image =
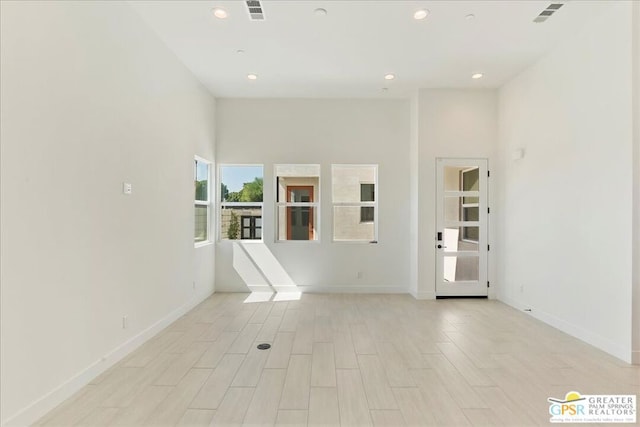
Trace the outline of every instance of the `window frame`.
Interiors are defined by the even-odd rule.
[[[471,203],[465,203],[465,197],[475,197],[473,196],[461,196],[459,204],[459,215],[460,221],[471,221],[466,219],[465,213],[465,209],[469,209],[478,208],[478,215],[479,213],[479,202]],[[473,167],[469,168],[460,170],[459,175],[459,192],[471,191],[475,190],[464,190],[464,180],[465,174],[478,170],[479,174],[479,167]],[[464,227],[458,240],[470,243],[479,243],[479,239],[470,239],[465,233],[466,227]]]
[[[197,248],[209,245],[213,243],[211,229],[212,205],[211,201],[212,197],[212,189],[214,185],[211,171],[213,163],[214,162],[194,154],[194,234],[194,248]],[[207,180],[208,184],[206,193],[207,199],[206,201],[202,200],[197,200],[195,192],[195,184],[197,181],[197,174],[198,164],[207,164]],[[207,210],[206,216],[207,220],[206,225],[206,239],[201,241],[195,241],[195,212],[197,206],[205,206]]]
[[[332,242],[342,244],[377,244],[379,240],[379,164],[357,164],[335,163],[331,165],[331,193],[332,215]],[[359,201],[347,202],[336,202],[334,199],[333,189],[334,179],[334,168],[336,167],[367,168],[374,168],[374,182],[364,181],[359,181]],[[372,240],[362,239],[355,240],[335,239],[335,207],[359,207],[359,224],[369,224],[373,223],[374,227],[374,237]],[[362,201],[361,188],[362,184],[374,184],[374,201]],[[361,207],[374,207],[374,221],[360,222],[362,213]]]
[[[222,201],[222,193],[220,197],[216,197],[217,212],[216,217],[219,219],[217,229],[217,241],[222,242],[231,242],[242,241],[242,243],[260,243],[264,242],[264,175],[265,168],[264,164],[252,163],[225,163],[217,165],[217,170],[218,182],[220,186],[224,183],[222,179],[222,169],[225,167],[258,167],[262,168],[263,189],[263,202],[226,202]],[[224,206],[231,207],[236,207],[240,208],[245,207],[259,207],[261,211],[262,224],[261,229],[261,237],[258,239],[242,239],[242,215],[239,216],[240,226],[239,232],[240,234],[238,239],[232,239],[224,238],[222,234],[222,214]]]
[[[376,198],[377,184],[369,182],[362,182],[361,180],[360,184],[360,203],[366,203],[375,202]],[[360,223],[363,224],[375,223],[376,215],[376,211],[375,206],[371,205],[364,205],[360,207]],[[362,185],[373,185],[374,189],[373,198],[375,200],[369,201],[362,200]],[[371,220],[363,221],[362,217],[363,217],[362,213],[364,208],[373,208],[373,219]],[[377,172],[376,174],[376,180],[377,178]]]
[[[275,208],[274,213],[274,243],[292,243],[297,244],[320,243],[321,239],[321,203],[322,185],[321,181],[322,167],[320,164],[312,163],[281,163],[273,165],[274,201]],[[318,176],[306,176],[302,175],[296,176],[291,176],[288,178],[317,178],[317,188],[312,196],[313,202],[301,202],[279,201],[279,179],[278,168],[283,166],[294,166],[313,167],[317,169]],[[279,221],[280,217],[280,208],[284,208],[299,207],[307,207],[311,208],[315,211],[315,215],[310,218],[315,239],[299,240],[283,239],[279,239],[280,229]],[[299,185],[295,184],[287,187],[303,187],[308,185],[302,184]],[[289,217],[288,210],[287,208],[286,221],[288,227]],[[285,194],[285,199],[289,198],[289,194]],[[286,235],[289,236],[289,230]]]

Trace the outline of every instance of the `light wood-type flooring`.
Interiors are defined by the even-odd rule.
[[[245,302],[249,294],[215,294],[89,384],[37,423],[42,426],[206,426],[210,425],[415,426],[549,425],[549,397],[563,398],[567,392],[575,390],[583,394],[640,394],[640,367],[629,365],[497,301],[470,299],[419,301],[408,295],[305,294],[297,301]],[[272,343],[270,350],[257,350],[258,343]]]

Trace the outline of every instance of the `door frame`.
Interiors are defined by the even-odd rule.
[[[435,273],[435,297],[461,297],[465,296],[482,297],[488,297],[488,266],[489,256],[488,189],[488,158],[436,158],[436,198],[435,207],[436,211],[435,259],[436,264]],[[452,282],[445,280],[445,256],[471,256],[472,252],[459,250],[446,252],[444,245],[445,228],[458,228],[462,226],[479,226],[478,247],[478,280],[468,280]],[[479,190],[471,192],[448,190],[444,190],[444,172],[445,166],[449,166],[461,168],[470,167],[479,169]],[[444,215],[445,203],[445,196],[454,197],[470,197],[478,196],[478,221],[464,221],[461,216],[458,221],[445,221]]]
[[[314,203],[314,193],[315,189],[313,185],[286,185],[286,202],[291,204],[291,194],[290,190],[303,189],[308,190],[310,195],[310,199],[307,203]],[[315,207],[309,206],[308,240],[313,240],[314,236],[313,234],[314,230],[314,214],[313,209]],[[292,240],[291,220],[292,210],[293,207],[289,206],[287,209],[287,240]]]

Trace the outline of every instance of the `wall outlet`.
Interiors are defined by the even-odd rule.
[[[126,315],[122,317],[122,329],[127,329],[128,327],[128,315],[127,317]]]
[[[362,271],[358,271],[356,275],[357,280],[358,279],[362,279],[363,277],[363,273]]]
[[[123,190],[122,190],[124,195],[131,195],[132,193],[132,184],[130,183],[123,182]]]
[[[192,289],[195,290],[196,288],[196,284],[195,280],[192,284]]]
[[[521,292],[519,293],[523,293],[524,291],[524,285],[520,285],[519,291]]]

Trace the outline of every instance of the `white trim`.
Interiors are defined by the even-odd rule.
[[[295,291],[306,293],[370,293],[377,294],[409,294],[409,287],[389,286],[354,285],[297,285]]]
[[[211,238],[212,218],[212,205],[211,201],[214,193],[215,180],[213,178],[212,170],[213,162],[197,155],[194,155],[195,162],[202,163],[207,165],[207,200],[205,201],[196,199],[194,193],[194,215],[196,206],[207,206],[207,220],[206,239],[202,241],[194,242],[194,248],[198,248],[213,242],[214,239]],[[197,181],[197,165],[194,165],[194,182]]]
[[[114,365],[201,302],[213,294],[212,290],[203,295],[196,295],[186,303],[149,327],[107,353],[100,359],[96,361],[57,387],[25,407],[13,415],[2,421],[2,427],[31,425],[61,403],[67,399],[99,375]]]
[[[498,300],[518,310],[523,312],[540,321],[565,333],[581,340],[627,363],[632,363],[632,353],[630,348],[625,348],[606,337],[592,332],[564,320],[549,313],[539,310],[535,307],[507,298],[498,298]],[[531,311],[524,312],[523,309],[530,309]]]
[[[417,291],[409,293],[417,300],[435,300],[436,296],[435,292],[431,291],[424,292],[424,291]]]
[[[215,243],[213,241],[207,240],[208,241],[197,242],[195,243],[194,248],[199,248],[212,245]]]

